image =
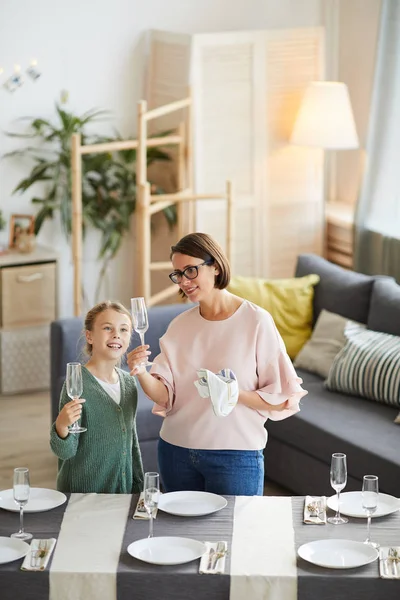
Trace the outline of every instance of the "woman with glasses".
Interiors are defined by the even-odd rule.
[[[194,233],[182,238],[171,250],[172,272],[168,277],[179,286],[179,293],[197,304],[175,318],[160,341],[161,352],[155,359],[149,373],[143,365],[150,353],[148,345],[140,346],[128,354],[128,364],[132,374],[137,376],[144,391],[154,403],[153,412],[164,417],[159,440],[158,457],[164,491],[195,490],[227,495],[263,495],[264,469],[263,450],[267,441],[267,433],[264,425],[267,419],[280,420],[298,412],[300,398],[306,394],[287,354],[282,340],[269,313],[256,305],[227,291],[230,278],[230,265],[220,246],[208,234]],[[237,404],[228,416],[222,418],[215,415],[210,401],[200,396],[194,384],[198,377],[197,371],[203,368],[216,373],[225,368],[231,369],[237,378],[239,393]]]

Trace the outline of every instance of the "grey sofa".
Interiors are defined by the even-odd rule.
[[[330,392],[324,388],[323,379],[317,375],[298,369],[298,374],[303,380],[303,387],[309,391],[303,399],[300,413],[281,422],[267,421],[269,437],[265,453],[267,477],[299,494],[333,494],[329,479],[330,460],[332,452],[343,452],[347,454],[348,468],[348,483],[345,491],[360,490],[363,474],[375,474],[379,476],[381,491],[400,497],[400,425],[393,422],[399,411],[392,407],[362,398]],[[300,255],[297,261],[296,276],[302,276],[312,273],[320,274],[320,283],[315,287],[314,304],[314,321],[318,316],[321,310],[325,309],[365,324],[371,329],[400,336],[400,287],[390,278],[368,276],[346,270],[314,255]]]
[[[333,494],[329,480],[330,457],[333,452],[345,452],[348,457],[348,478],[347,491],[360,489],[363,475],[369,473],[379,475],[381,491],[400,496],[400,426],[392,423],[398,411],[391,407],[360,398],[330,392],[326,390],[320,377],[307,371],[297,370],[309,394],[303,398],[301,411],[291,418],[278,422],[267,421],[269,435],[265,455],[267,478],[298,494]],[[320,277],[320,283],[315,287],[314,306],[314,321],[323,308],[368,325],[372,329],[400,335],[400,288],[392,279],[371,277],[345,270],[314,255],[302,255],[298,258],[296,277],[316,272]],[[51,328],[51,388],[52,420],[56,418],[61,387],[64,380],[66,363],[80,358],[82,343],[82,319],[70,318],[53,322]],[[145,470],[157,470],[157,441],[162,419],[151,413],[151,403],[140,390],[137,420],[138,432]],[[146,336],[155,357],[159,351],[159,341],[173,317],[191,306],[185,303],[151,308],[149,312],[149,330]],[[132,346],[139,342],[134,336]]]

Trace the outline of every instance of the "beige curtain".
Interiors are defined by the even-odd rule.
[[[366,168],[356,212],[355,231],[354,269],[369,274],[384,274],[394,276],[400,283],[400,0],[383,0],[382,5],[377,54],[366,151],[367,157]]]

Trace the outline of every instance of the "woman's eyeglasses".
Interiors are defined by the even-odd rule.
[[[169,277],[173,283],[178,284],[182,281],[183,276],[190,280],[195,279],[198,275],[198,271],[199,267],[206,265],[208,266],[213,264],[214,260],[208,260],[196,266],[190,266],[186,267],[183,271],[176,270],[169,274]]]

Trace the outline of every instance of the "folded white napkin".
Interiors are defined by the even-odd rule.
[[[203,555],[200,562],[199,573],[204,574],[220,574],[224,573],[225,567],[225,562],[227,551],[227,541],[211,542],[206,541],[205,544],[208,550]]]
[[[145,508],[144,503],[144,492],[141,492],[140,495],[139,499],[137,503],[135,511],[132,518],[135,519],[141,519],[147,520],[151,519]],[[153,518],[156,518],[158,509],[153,510]],[[161,497],[161,492],[160,495]]]
[[[226,368],[221,370],[216,374],[206,369],[201,369],[197,371],[199,379],[193,382],[202,398],[210,398],[215,415],[219,417],[224,417],[229,415],[237,403],[239,395],[238,383],[235,375],[231,369]]]
[[[27,554],[21,566],[21,570],[37,571],[41,571],[45,570],[49,561],[51,555],[56,543],[56,538],[50,538],[48,539],[32,539],[30,546],[30,550]]]
[[[319,525],[326,524],[326,496],[320,496],[316,497],[310,496],[306,496],[304,506],[304,523],[309,524],[317,524]]]
[[[381,546],[379,553],[379,570],[381,578],[392,579],[400,579],[400,546]]]

